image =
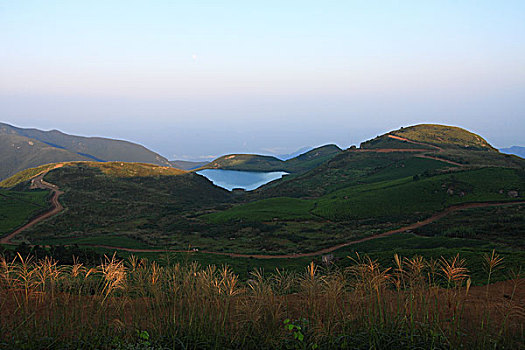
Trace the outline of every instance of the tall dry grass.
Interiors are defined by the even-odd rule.
[[[87,267],[77,262],[71,266],[63,266],[48,258],[39,261],[19,255],[12,262],[0,257],[0,348],[130,348],[221,349],[225,348],[262,349],[285,348],[311,349],[318,348],[426,348],[433,349],[466,347],[474,349],[497,348],[516,348],[523,346],[525,313],[522,277],[515,273],[508,282],[489,285],[494,273],[502,273],[503,259],[494,252],[486,257],[487,287],[471,287],[466,261],[458,256],[436,260],[427,260],[418,256],[410,258],[394,255],[393,268],[386,268],[367,256],[356,255],[349,269],[323,268],[312,263],[300,274],[277,269],[269,274],[262,270],[254,270],[247,281],[243,281],[227,266],[201,266],[196,263],[162,265],[132,256],[124,261],[109,256],[98,267]]]

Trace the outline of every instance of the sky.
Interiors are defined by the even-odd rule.
[[[459,126],[480,134],[498,148],[525,143],[525,0],[355,1],[249,1],[17,0],[0,0],[0,121],[18,126],[60,130],[71,134],[117,138],[138,142],[171,159],[205,159],[229,153],[285,154],[303,147],[334,143],[345,148],[399,127],[422,123],[435,123]]]

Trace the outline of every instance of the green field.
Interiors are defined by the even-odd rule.
[[[445,237],[452,237],[470,239],[481,239],[497,243],[504,244],[510,247],[524,249],[525,247],[525,205],[510,205],[512,206],[467,209],[449,214],[447,217],[415,230],[417,234],[426,236]]]
[[[408,216],[427,215],[432,212],[441,210],[451,205],[470,202],[497,201],[507,201],[512,199],[507,195],[508,191],[513,190],[520,192],[525,189],[525,181],[523,171],[513,169],[491,168],[466,171],[420,179],[416,181],[412,178],[381,182],[370,185],[354,186],[333,193],[320,198],[314,213],[332,220],[343,220],[368,218],[373,217],[385,220],[396,220]]]
[[[47,201],[49,194],[47,190],[15,191],[0,189],[0,237],[1,237],[11,232],[24,224],[32,217],[48,209],[49,205]]]
[[[212,223],[220,223],[235,220],[258,221],[271,221],[275,219],[284,220],[311,220],[316,218],[310,212],[315,204],[311,201],[293,198],[272,198],[234,207],[228,210],[211,214],[204,215],[203,218]]]

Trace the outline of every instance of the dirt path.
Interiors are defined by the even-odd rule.
[[[11,239],[23,231],[48,218],[55,215],[64,209],[63,208],[58,199],[63,192],[59,190],[57,186],[53,184],[47,182],[42,179],[48,171],[45,171],[37,176],[31,180],[31,184],[30,188],[33,189],[38,188],[51,190],[53,193],[50,201],[52,208],[48,211],[39,215],[34,218],[29,222],[23,226],[17,229],[8,235],[0,239],[0,244],[11,244]],[[60,164],[53,168],[53,169],[63,166]]]
[[[435,152],[439,153],[444,150],[440,147],[420,142],[413,141],[408,139],[393,135],[386,135],[390,138],[406,142],[417,145],[430,147],[434,149],[427,149],[429,148],[421,149],[395,149],[391,148],[375,149],[357,149],[354,151],[363,152],[386,153],[399,152]],[[418,158],[422,158],[431,159],[447,163],[452,165],[459,166],[463,166],[463,164],[449,160],[441,158],[428,155],[417,155]]]
[[[518,202],[495,202],[469,203],[452,206],[426,219],[404,227],[379,234],[340,244],[314,252],[295,254],[276,255],[258,254],[244,254],[220,252],[216,252],[205,250],[200,250],[197,252],[201,253],[243,258],[270,259],[297,258],[317,256],[329,253],[344,247],[395,234],[419,228],[442,218],[455,211],[473,208],[478,208],[521,204],[525,204],[525,200]],[[100,248],[120,250],[130,252],[141,253],[180,252],[178,253],[188,252],[188,250],[156,249],[139,249],[101,245],[94,245],[86,244],[82,246],[96,247]],[[189,251],[193,253],[198,251]]]

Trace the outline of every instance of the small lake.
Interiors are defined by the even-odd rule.
[[[207,178],[217,186],[224,188],[230,191],[235,188],[241,188],[247,191],[253,190],[267,183],[280,178],[288,173],[280,171],[272,172],[261,172],[241,171],[233,170],[211,169],[206,169],[196,172],[199,174]]]

